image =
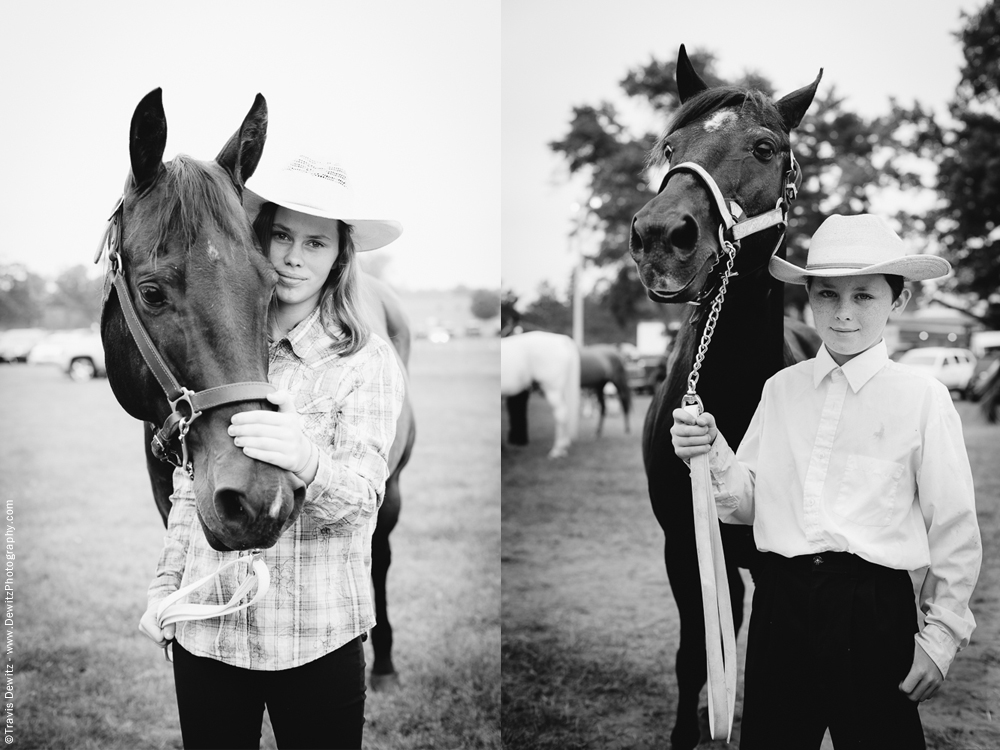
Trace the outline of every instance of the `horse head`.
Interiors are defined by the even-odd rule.
[[[179,385],[196,392],[230,384],[251,383],[268,388],[267,307],[277,280],[275,272],[258,247],[242,204],[243,185],[258,165],[266,135],[267,113],[265,99],[260,94],[240,127],[213,162],[197,161],[181,154],[165,164],[166,122],[159,88],[142,99],[133,116],[130,133],[131,170],[118,215],[118,236],[111,275],[102,316],[102,332],[109,380],[117,400],[132,417],[160,426],[175,412],[127,322],[125,307],[133,308],[151,344]],[[294,487],[290,474],[274,466],[247,458],[226,432],[234,412],[272,407],[258,394],[254,400],[222,403],[191,420],[185,447],[193,474],[197,514],[208,542],[218,551],[272,547],[283,529],[295,520],[304,498],[304,489]]]
[[[798,124],[813,99],[822,71],[814,82],[775,102],[759,91],[730,87],[710,88],[693,69],[682,44],[679,52],[676,75],[681,106],[650,154],[651,163],[671,165],[656,196],[633,217],[630,235],[630,252],[649,297],[658,302],[693,302],[705,293],[709,275],[722,256],[724,243],[732,238],[732,227],[747,217],[755,217],[780,208],[780,220],[763,228],[759,237],[770,235],[769,249],[778,247],[784,230],[785,212],[801,178],[790,149],[789,134]],[[769,256],[751,261],[754,268],[766,267]]]

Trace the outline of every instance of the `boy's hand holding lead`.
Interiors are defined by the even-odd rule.
[[[696,418],[685,410],[678,408],[673,411],[674,424],[670,431],[672,438],[672,445],[677,456],[686,461],[695,456],[708,453],[718,434],[714,416],[706,411]]]
[[[268,400],[278,407],[278,411],[257,411],[239,412],[233,416],[227,432],[234,437],[234,442],[249,457],[275,465],[292,473],[307,485],[314,479],[319,464],[315,446],[303,433],[300,418],[294,407],[291,395],[286,391],[277,391],[267,395]]]

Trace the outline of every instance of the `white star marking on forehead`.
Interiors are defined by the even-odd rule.
[[[736,117],[736,113],[731,109],[724,109],[715,113],[704,122],[703,129],[707,132],[714,132],[720,128],[729,121]]]

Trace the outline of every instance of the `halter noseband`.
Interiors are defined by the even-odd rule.
[[[716,181],[705,168],[694,162],[683,162],[670,168],[664,175],[657,196],[664,190],[670,177],[679,172],[691,173],[702,182],[717,209],[721,219],[718,229],[720,245],[724,253],[734,259],[744,238],[775,226],[780,226],[782,230],[768,260],[777,252],[784,238],[789,208],[797,196],[801,171],[793,152],[789,150],[790,162],[782,192],[772,209],[752,217],[746,215],[741,206],[734,200],[725,199]],[[688,304],[699,305],[712,291],[707,284],[698,298]],[[737,276],[738,272],[731,272],[731,262],[725,278]]]
[[[105,306],[110,294],[109,282],[114,286],[129,330],[144,360],[164,392],[172,411],[153,438],[151,444],[153,454],[159,459],[185,469],[193,480],[193,466],[189,455],[186,438],[192,422],[206,410],[233,403],[261,400],[276,389],[270,383],[253,381],[222,385],[195,392],[179,384],[153,343],[137,314],[125,279],[123,265],[124,195],[117,203],[109,220],[110,225],[104,242],[94,258],[96,264],[107,251],[109,263],[108,277],[106,281]],[[180,452],[175,446],[179,440]]]

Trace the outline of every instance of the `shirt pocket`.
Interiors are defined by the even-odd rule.
[[[897,504],[898,487],[905,467],[898,463],[856,454],[849,454],[846,463],[838,495],[832,507],[833,514],[854,525],[869,527],[884,527],[890,523]]]
[[[320,445],[333,443],[336,405],[332,396],[327,394],[305,396],[301,403],[296,403],[296,409],[300,416],[305,434],[311,438]]]

